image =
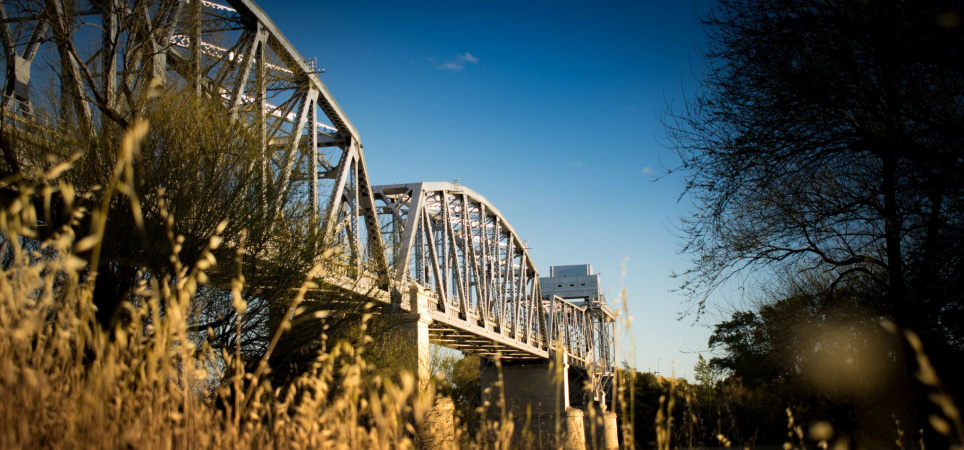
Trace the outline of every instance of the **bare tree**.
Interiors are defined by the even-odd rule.
[[[946,374],[954,373],[964,350],[964,289],[964,58],[964,29],[960,25],[964,3],[957,1],[862,2],[845,0],[781,0],[770,2],[720,0],[704,22],[710,37],[700,89],[681,109],[668,112],[665,122],[670,146],[677,151],[683,163],[670,170],[684,174],[686,193],[695,205],[682,226],[688,240],[683,250],[693,258],[692,268],[679,276],[701,312],[711,293],[736,274],[802,272],[832,279],[826,289],[862,286],[877,313],[920,334]]]

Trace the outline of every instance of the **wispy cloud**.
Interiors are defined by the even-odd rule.
[[[583,161],[577,161],[570,163],[571,166],[577,168],[577,169],[581,169],[586,163]]]
[[[441,64],[435,64],[436,69],[458,71],[465,69],[467,64],[479,64],[479,58],[466,51],[464,54],[458,54]]]
[[[652,167],[648,166],[645,166],[642,171],[643,174],[647,176],[654,176],[655,173]]]

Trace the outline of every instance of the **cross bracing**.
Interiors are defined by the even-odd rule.
[[[225,113],[255,129],[260,142],[261,184],[275,186],[273,204],[284,215],[283,199],[308,203],[333,243],[345,250],[344,271],[336,284],[358,285],[361,280],[380,289],[377,300],[390,303],[390,292],[415,283],[430,301],[431,338],[443,345],[488,356],[512,359],[546,358],[562,350],[571,363],[602,375],[613,372],[612,312],[599,306],[578,306],[558,298],[543,299],[539,289],[539,275],[524,243],[495,206],[470,189],[448,183],[422,183],[372,188],[359,134],[319,77],[314,63],[303,58],[259,6],[250,0],[226,0],[222,3],[201,0],[1,0],[0,31],[3,125],[21,130],[20,139],[31,139],[29,131],[66,129],[93,130],[106,118],[123,124],[137,116],[138,100],[159,86],[189,89],[224,103]],[[6,161],[13,170],[26,171],[35,161]]]

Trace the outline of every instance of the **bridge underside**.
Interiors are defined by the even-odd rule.
[[[430,338],[433,343],[464,352],[478,355],[492,359],[521,359],[525,360],[541,358],[548,358],[548,352],[544,351],[538,353],[533,350],[504,339],[497,332],[467,327],[462,327],[457,323],[448,323],[439,319],[437,314],[430,314],[434,321],[430,328]]]
[[[419,314],[428,324],[429,338],[432,343],[471,354],[476,354],[493,359],[512,360],[519,359],[523,360],[544,359],[550,356],[548,351],[528,345],[513,338],[508,328],[504,333],[491,324],[486,328],[476,316],[470,315],[467,321],[459,314],[453,311],[447,313],[439,310],[438,300],[417,287],[409,285],[408,289],[397,290],[392,294],[379,288],[377,280],[373,277],[355,278],[343,276],[326,278],[323,283],[345,290],[374,301],[376,309],[382,314]],[[413,307],[412,295],[417,295],[418,306]]]

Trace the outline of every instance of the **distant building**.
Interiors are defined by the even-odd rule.
[[[540,277],[540,287],[543,298],[550,298],[553,294],[578,305],[589,304],[605,303],[604,295],[600,280],[600,274],[592,274],[593,270],[590,264],[575,265],[551,266],[549,277]]]

